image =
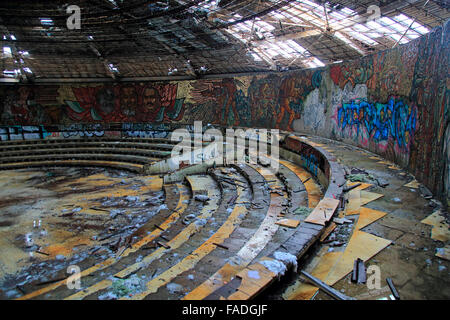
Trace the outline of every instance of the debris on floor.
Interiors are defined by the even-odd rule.
[[[446,221],[446,219],[441,210],[436,210],[429,216],[420,222],[432,226],[431,235],[432,239],[441,241],[444,243],[448,243],[450,240],[450,234],[449,225]]]

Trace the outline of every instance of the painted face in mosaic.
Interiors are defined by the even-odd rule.
[[[110,114],[114,109],[114,95],[113,91],[109,88],[103,88],[98,92],[96,97],[101,111],[105,114]]]
[[[149,87],[144,90],[143,95],[143,106],[144,112],[149,113],[153,113],[151,114],[158,112],[161,107],[161,98],[158,91],[154,88]]]
[[[136,89],[132,86],[121,87],[121,97],[120,95],[121,108],[124,115],[129,116],[134,116],[136,113],[137,96]]]

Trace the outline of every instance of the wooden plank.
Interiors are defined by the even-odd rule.
[[[377,193],[365,191],[361,191],[360,198],[361,206],[362,206],[380,198],[384,196],[383,195]]]
[[[300,223],[300,221],[299,220],[289,219],[282,219],[280,220],[275,223],[281,226],[292,228],[296,228]]]
[[[325,230],[321,237],[320,237],[319,241],[322,242],[334,231],[337,226],[333,221]]]
[[[323,198],[319,203],[305,220],[307,222],[321,225],[325,225],[331,218],[335,212],[339,205],[339,200],[330,198]]]
[[[369,225],[379,219],[385,216],[388,213],[364,207],[360,209],[360,213],[357,224],[356,225],[356,230],[359,230]]]
[[[420,222],[429,225],[433,227],[431,231],[431,237],[432,239],[441,241],[445,243],[449,241],[450,239],[450,235],[449,226],[446,222],[445,217],[442,216],[440,210],[437,210],[430,215],[426,218]]]

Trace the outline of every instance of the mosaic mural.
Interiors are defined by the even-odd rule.
[[[397,163],[406,168],[437,193],[447,193],[442,190],[448,187],[448,178],[444,179],[444,168],[448,167],[448,152],[449,92],[448,70],[449,48],[449,23],[407,44],[353,61],[316,69],[230,78],[158,83],[137,83],[17,86],[11,85],[0,86],[0,126],[57,125],[117,123],[161,124],[166,123],[190,124],[196,120],[227,126],[265,127],[286,130],[299,130],[345,141],[365,148]],[[136,136],[146,135],[145,130],[137,130]],[[6,131],[0,135],[2,139],[9,136]]]

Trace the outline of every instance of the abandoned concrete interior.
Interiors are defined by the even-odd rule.
[[[450,214],[450,161],[449,0],[333,0],[189,0],[40,0],[9,0],[0,2],[0,36],[2,40],[0,89],[0,299],[7,300],[297,300],[445,300],[450,298]]]

